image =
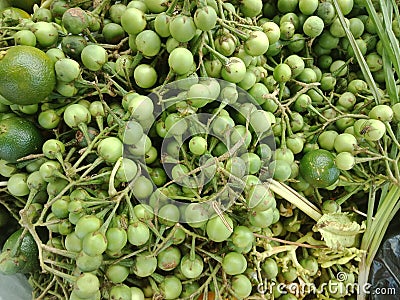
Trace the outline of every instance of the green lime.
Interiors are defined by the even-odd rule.
[[[24,46],[15,46],[10,48],[2,58],[0,55],[0,94],[9,101],[14,104],[23,105],[36,104],[42,101],[49,96],[56,84],[56,77],[54,67],[54,63],[44,52],[37,48],[30,46]]]
[[[41,151],[43,143],[43,138],[38,128],[30,121],[19,117],[12,117],[0,121],[0,159],[3,159],[9,162],[15,162],[20,158]]]
[[[315,149],[317,150],[312,150],[305,154],[301,160],[299,166],[302,177],[310,184],[315,187],[320,188],[324,188],[329,186],[336,182],[340,174],[340,171],[335,164],[335,158],[333,154],[326,150],[322,149]]]
[[[17,267],[15,270],[19,273],[28,273],[38,269],[38,249],[35,241],[31,234],[27,231],[22,238],[22,242],[18,245],[17,244],[20,237],[23,232],[23,228],[20,228],[11,235],[6,241],[2,249],[3,253],[7,253],[7,249],[12,251],[15,246],[19,247],[18,248],[15,258],[6,255],[6,259],[10,259],[13,260]],[[8,254],[12,254],[9,251]]]

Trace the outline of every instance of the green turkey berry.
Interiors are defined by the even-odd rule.
[[[293,23],[289,21],[285,22],[282,22],[280,25],[280,37],[281,39],[286,41],[291,40],[295,33],[295,27]]]
[[[341,152],[348,152],[353,153],[355,150],[357,146],[357,140],[353,135],[346,133],[341,133],[335,138],[334,143],[334,147],[336,151],[336,152],[340,153]]]
[[[270,209],[257,211],[253,211],[249,214],[248,219],[251,225],[257,227],[262,228],[266,228],[272,225],[274,221],[274,210],[275,209],[271,208]]]
[[[156,71],[151,65],[145,64],[141,64],[136,67],[134,71],[134,75],[135,83],[140,87],[146,89],[150,88],[156,84],[158,76]]]
[[[97,293],[100,287],[100,282],[97,276],[91,273],[82,273],[76,280],[74,284],[74,291],[77,295],[79,297],[84,298],[88,298]]]
[[[77,79],[81,72],[80,68],[79,63],[74,60],[67,58],[62,58],[55,63],[55,70],[58,81],[59,80],[66,82],[70,82],[76,79]]]
[[[228,32],[223,32],[222,34],[218,34],[218,35],[214,42],[215,48],[218,52],[225,56],[230,56],[235,52],[237,45],[237,38],[232,34]],[[237,52],[239,53],[236,56],[240,58],[245,62],[247,66],[251,59],[251,57],[240,48],[239,48]],[[247,57],[247,61],[244,57],[243,56]]]
[[[194,22],[192,17],[187,16],[183,15],[176,15],[171,21],[169,27],[171,35],[173,38],[182,43],[190,41],[195,35],[196,33],[196,26]]]
[[[298,75],[296,79],[300,81],[305,83],[309,83],[316,82],[317,80],[317,75],[315,71],[311,68],[305,67],[303,71]],[[312,91],[314,91],[313,89]],[[311,95],[310,96],[311,98]]]
[[[108,279],[109,280],[113,283],[120,283],[124,282],[129,275],[129,268],[125,266],[117,264],[113,264],[109,266],[108,267],[105,274]]]
[[[262,31],[254,31],[250,33],[249,38],[245,41],[244,46],[244,48],[247,53],[252,56],[257,56],[262,55],[268,50],[269,44],[268,36]]]
[[[164,0],[146,0],[143,2],[147,5],[146,6],[150,12],[158,14],[159,13],[166,11],[169,6],[168,5],[168,1]],[[129,7],[129,4],[128,5]]]
[[[107,245],[107,250],[110,251],[114,252],[119,251],[126,245],[127,241],[127,233],[125,229],[117,227],[110,227],[112,228],[108,228],[105,234],[108,242]]]
[[[319,269],[319,265],[317,260],[316,258],[312,256],[308,256],[307,258],[304,258],[299,261],[299,262],[302,266],[304,268],[308,271],[310,276],[315,276],[317,273]]]
[[[290,12],[285,14],[279,19],[279,23],[282,24],[284,22],[289,22],[293,23],[294,26],[296,30],[299,29],[300,21],[298,15],[292,12]],[[303,21],[304,23],[304,20]]]
[[[261,269],[264,271],[266,278],[270,280],[276,278],[279,272],[279,269],[275,259],[271,258],[268,258],[264,260],[264,261],[261,265]]]
[[[145,295],[141,288],[135,287],[130,287],[131,291],[131,300],[145,300]]]
[[[131,291],[129,286],[125,284],[118,284],[112,286],[109,291],[109,299],[115,299],[126,300],[131,299]]]
[[[65,145],[61,141],[54,139],[49,139],[43,144],[42,149],[44,156],[50,159],[54,159],[58,157],[57,156],[61,154],[61,155],[65,153]]]
[[[121,24],[124,30],[129,34],[137,35],[139,33],[145,29],[147,23],[144,12],[136,8],[132,7],[125,10],[125,11],[121,16]]]
[[[158,264],[158,268],[164,271],[170,271],[176,268],[179,264],[181,260],[181,254],[180,249],[174,246],[170,246],[164,250],[159,253],[157,257]]]
[[[135,41],[138,52],[139,50],[144,56],[151,57],[156,56],[159,52],[161,48],[161,40],[157,33],[151,30],[145,30],[137,34]]]
[[[55,26],[51,23],[43,22],[44,21],[40,21],[35,23],[34,23],[31,28],[32,32],[35,34],[36,40],[39,45],[44,48],[49,47],[53,45],[57,42],[59,35],[57,30]]]
[[[133,267],[132,265],[131,270],[136,276],[143,277],[141,278],[147,277],[154,273],[157,267],[157,258],[150,253],[145,251],[140,253],[134,257]]]
[[[347,171],[351,169],[352,169],[355,164],[355,159],[354,155],[348,152],[339,152],[335,158],[335,162],[337,167],[341,170]]]
[[[89,25],[89,19],[85,11],[78,7],[74,7],[69,9],[64,13],[62,17],[62,21],[63,25],[67,31],[73,34],[79,34],[83,32]]]
[[[343,15],[347,15],[352,11],[354,3],[354,0],[339,0],[338,3],[339,6],[343,14]]]
[[[335,60],[330,67],[330,72],[335,76],[340,76],[338,77],[345,76],[346,76],[348,72],[348,68],[347,63],[341,60]]]
[[[364,80],[358,79],[354,79],[349,82],[347,89],[347,91],[352,93],[357,96],[359,94],[364,92],[368,90],[368,85]]]
[[[291,79],[292,73],[291,69],[289,65],[284,63],[281,63],[275,67],[273,72],[273,76],[276,81],[280,83],[284,83],[289,81]]]
[[[100,267],[103,262],[103,258],[102,255],[88,256],[85,252],[81,251],[77,257],[76,260],[76,264],[80,271],[85,272],[91,272],[95,271]]]
[[[82,239],[88,234],[94,232],[100,228],[101,224],[101,220],[95,216],[93,215],[86,215],[81,218],[80,218],[76,224],[75,231],[75,233],[78,237]]]
[[[261,12],[263,8],[263,4],[261,0],[242,0],[240,6],[240,10],[242,14],[246,17],[250,17],[250,18],[258,16]]]
[[[230,82],[234,83],[238,83],[243,80],[246,74],[246,67],[244,63],[240,58],[234,57],[230,57],[227,62],[223,67],[221,71],[221,74],[222,78]]]
[[[233,228],[233,222],[231,218],[227,215],[223,214],[220,216],[217,215],[208,220],[206,227],[206,231],[208,236],[210,240],[217,242],[221,242],[224,241],[230,237],[232,233],[231,228]],[[226,226],[229,225],[229,227]]]
[[[120,165],[116,173],[115,178],[122,182],[129,182],[133,180],[136,177],[138,170],[137,164],[132,160],[124,157],[122,160]]]
[[[102,140],[101,140],[97,147],[98,152],[99,156],[109,163],[114,163],[122,156],[123,152],[123,144],[119,138],[113,137],[108,137]]]
[[[61,41],[61,48],[64,53],[74,59],[79,59],[83,49],[87,45],[87,41],[86,40],[83,36],[79,35],[68,35],[64,37],[63,37]]]
[[[370,118],[379,120],[385,122],[391,122],[391,121],[393,117],[393,111],[391,107],[390,106],[381,104],[382,105],[377,105],[372,108],[368,114],[368,115]]]
[[[94,45],[88,45],[84,48],[83,49],[81,54],[81,58],[83,65],[91,71],[99,71],[107,61],[108,60],[107,55],[107,51],[102,47],[98,45],[92,44]]]
[[[16,44],[19,45],[23,45],[35,47],[36,45],[36,38],[35,34],[31,31],[26,29],[18,31],[13,35]]]
[[[28,188],[27,181],[28,175],[24,173],[18,173],[14,174],[8,179],[7,184],[7,188],[11,195],[19,197],[26,196],[30,193],[29,186]]]
[[[247,297],[251,294],[252,288],[252,284],[250,280],[244,275],[242,274],[238,274],[240,275],[236,275],[231,278],[231,285],[232,289],[235,293],[237,295],[243,299]]]
[[[277,7],[279,11],[280,12],[284,14],[284,13],[288,13],[293,12],[295,11],[297,6],[298,6],[298,0],[278,0],[277,3]]]
[[[336,13],[334,5],[330,2],[320,2],[317,9],[317,16],[321,18],[326,25],[327,25],[331,24],[334,20],[336,16]]]
[[[171,20],[171,17],[165,13],[164,12],[157,15],[154,21],[154,29],[160,37],[161,37],[165,38],[170,36],[169,24]]]
[[[182,257],[180,264],[180,270],[185,277],[190,279],[199,277],[202,273],[204,268],[203,258],[197,254],[195,256],[193,260],[190,256],[190,254],[186,254],[186,255]]]
[[[207,5],[196,10],[194,16],[194,22],[197,28],[203,31],[208,31],[214,28],[216,24],[217,20],[217,14],[215,10],[212,6]]]
[[[161,283],[160,282],[159,288],[162,294],[164,299],[177,299],[181,293],[182,291],[182,284],[181,282],[176,276],[172,275],[167,275]]]
[[[135,215],[139,220],[144,222],[152,220],[154,216],[154,211],[152,207],[146,204],[142,204],[144,203],[135,205],[134,210]]]
[[[364,138],[369,141],[377,141],[383,137],[386,132],[386,127],[384,123],[382,121],[374,119],[369,119],[367,120],[363,119],[359,119],[361,120],[357,120],[354,124],[354,130],[356,134],[357,135]]]
[[[168,58],[168,63],[171,69],[178,74],[186,74],[191,68],[194,62],[193,55],[188,49],[180,47],[173,49]]]
[[[374,52],[373,53],[369,53],[366,57],[366,61],[368,66],[371,71],[372,72],[376,72],[382,69],[383,67],[383,61],[381,56]]]
[[[322,32],[324,28],[324,23],[322,19],[320,17],[316,16],[309,16],[305,21],[303,25],[303,32],[308,36],[314,38],[320,35]]]
[[[234,229],[232,236],[232,241],[235,246],[241,248],[243,248],[254,242],[255,238],[252,231],[247,227],[245,226],[236,226]]]
[[[154,107],[153,102],[149,97],[141,95],[137,95],[136,97],[132,97],[130,101],[128,103],[128,110],[131,114],[131,116],[140,122],[149,119],[151,119],[153,115]]]
[[[339,100],[338,98],[337,104],[340,105],[346,109],[352,109],[356,103],[357,100],[354,94],[350,92],[345,92],[339,96]]]
[[[128,8],[132,8],[133,7],[138,9],[146,13],[148,12],[148,8],[145,2],[143,1],[135,0],[133,0],[129,2],[126,7]]]
[[[54,63],[58,60],[66,57],[64,53],[61,49],[57,48],[50,48],[50,49],[46,51],[46,55],[50,57],[50,58]]]
[[[328,130],[321,133],[318,138],[318,142],[319,146],[323,149],[329,150],[330,151],[334,149],[334,144],[335,138],[340,134],[333,130]]]
[[[150,238],[150,231],[147,225],[144,223],[140,221],[134,221],[133,223],[129,224],[127,231],[127,236],[129,243],[135,246],[141,246],[147,243],[147,242]]]
[[[131,120],[124,124],[126,125],[120,127],[118,133],[119,138],[123,141],[124,144],[129,145],[133,145],[138,143],[143,136],[143,127],[137,122],[133,120]]]
[[[192,153],[196,155],[202,155],[206,152],[207,148],[207,140],[200,136],[198,136],[191,138],[191,140],[189,142],[189,148]]]
[[[364,32],[364,28],[365,28],[363,21],[360,18],[356,17],[357,18],[352,18],[348,21],[350,21],[350,30],[353,35],[356,39],[361,37]]]
[[[318,0],[299,0],[299,2],[298,4],[300,12],[304,14],[305,15],[311,15],[317,10],[319,2]]]
[[[269,129],[270,131],[271,125],[271,124],[275,123],[275,119],[274,115],[270,112],[262,110],[255,110],[257,111],[253,111],[250,115],[250,124],[252,128],[255,133],[261,135],[268,132]],[[249,143],[245,144],[248,146]]]
[[[51,22],[53,18],[52,13],[48,8],[41,7],[37,9],[33,12],[32,19],[34,22],[42,21],[47,22]]]
[[[267,22],[262,25],[262,28],[265,34],[266,34],[270,45],[274,44],[279,41],[280,35],[280,29],[278,25],[276,23],[272,22]]]
[[[330,26],[329,28],[329,32],[335,37],[341,38],[346,36],[346,33],[341,23],[339,18],[336,18]],[[349,20],[345,18],[345,22],[348,27],[350,25],[350,21]]]
[[[121,23],[121,17],[127,8],[127,6],[121,3],[117,3],[112,5],[111,5],[109,9],[109,16],[112,22],[119,24]]]
[[[394,120],[398,121],[396,122],[400,121],[400,103],[397,103],[391,106],[393,112],[393,116]]]
[[[258,173],[261,168],[262,163],[260,158],[257,154],[253,153],[245,153],[241,155],[241,157],[244,161],[246,165],[246,170],[247,168],[250,174],[254,174]]]
[[[256,82],[256,76],[253,71],[249,70],[247,70],[244,79],[238,83],[238,86],[244,90],[248,90],[252,87],[253,87]]]
[[[291,71],[292,77],[295,78],[302,73],[305,67],[305,64],[302,58],[299,56],[295,54],[292,54],[285,59],[284,63],[288,65],[290,67]]]
[[[143,200],[146,199],[152,194],[153,190],[153,185],[150,179],[142,175],[138,177],[137,177],[132,184],[133,195],[139,200]]]
[[[224,257],[222,261],[222,267],[225,273],[229,275],[237,275],[242,273],[246,270],[247,266],[247,261],[243,254],[236,252],[228,252]]]
[[[180,211],[178,207],[176,205],[172,204],[168,204],[163,206],[159,209],[158,215],[160,223],[165,225],[168,226],[172,226],[176,224],[179,221],[180,217]]]

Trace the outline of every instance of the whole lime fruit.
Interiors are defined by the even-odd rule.
[[[325,188],[335,183],[339,177],[340,171],[335,164],[335,158],[333,154],[326,150],[322,149],[317,149],[306,153],[300,161],[299,167],[300,173],[305,180],[310,184],[315,187],[320,188]]]
[[[31,121],[20,117],[11,117],[0,121],[0,159],[3,159],[9,162],[16,162],[18,159],[31,154],[37,153],[41,151],[44,140],[40,131]]]
[[[25,46],[21,45],[12,47],[8,49],[3,57],[0,56],[0,94],[13,104],[24,105],[36,104],[44,100],[49,96],[56,84],[56,77],[54,67],[54,63],[44,52],[37,48],[30,46]]]

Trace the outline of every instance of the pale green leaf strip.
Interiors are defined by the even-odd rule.
[[[373,220],[373,216],[376,198],[376,190],[374,186],[372,185],[370,188],[369,192],[368,203],[367,211],[366,228],[366,233],[367,233],[371,224]]]
[[[396,214],[400,207],[400,203],[399,199],[400,195],[400,186],[394,186],[392,187],[395,191],[393,197],[388,199],[384,199],[387,206],[384,212],[381,217],[377,217],[373,222],[374,226],[376,223],[372,232],[372,239],[369,246],[367,257],[367,265],[371,264],[381,244],[388,227],[391,221]]]
[[[387,33],[387,28],[382,26],[383,25],[373,5],[371,0],[365,0],[366,8],[368,13],[377,29],[377,32],[379,37],[383,44],[383,46],[386,50],[390,59],[393,64],[397,74],[400,74],[400,56],[398,60],[396,57],[395,51]],[[383,1],[380,1],[380,2],[382,6]],[[391,22],[391,20],[389,24],[393,23]],[[386,7],[385,3],[384,6]]]
[[[355,40],[355,39],[347,25],[345,18],[338,4],[337,0],[334,0],[333,3],[337,12],[340,22],[345,31],[347,37],[352,47],[361,70],[374,98],[376,103],[380,103],[381,96],[379,92],[370,70]]]
[[[391,102],[392,105],[396,103],[400,102],[399,96],[397,92],[396,82],[395,81],[394,74],[391,61],[387,54],[387,50],[386,52],[384,48],[382,59],[383,59],[383,70],[384,70],[386,86],[387,92],[390,98]]]
[[[391,0],[392,5],[394,9],[394,17],[397,21],[400,26],[400,14],[398,5],[395,0]]]
[[[317,222],[322,215],[319,209],[313,204],[304,197],[297,193],[297,192],[287,185],[279,182],[273,179],[268,180],[269,185],[268,186],[272,192],[279,195],[287,201],[291,203],[307,215]]]
[[[393,21],[393,7],[391,2],[381,1],[380,2],[383,16],[384,20],[384,24],[387,24],[385,31],[389,39],[390,43],[390,47],[393,51],[395,58],[392,62],[396,71],[399,76],[400,74],[400,51],[398,39],[396,37],[390,25]],[[378,35],[380,34],[378,31]]]

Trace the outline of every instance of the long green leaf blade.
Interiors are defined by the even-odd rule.
[[[372,76],[372,74],[356,42],[354,37],[346,23],[345,18],[341,10],[337,0],[334,0],[333,2],[339,18],[341,24],[345,31],[347,37],[353,49],[356,58],[360,66],[360,68],[364,76],[365,80],[370,88],[371,92],[374,97],[376,103],[379,104],[380,102],[381,96],[379,92],[376,84]]]

